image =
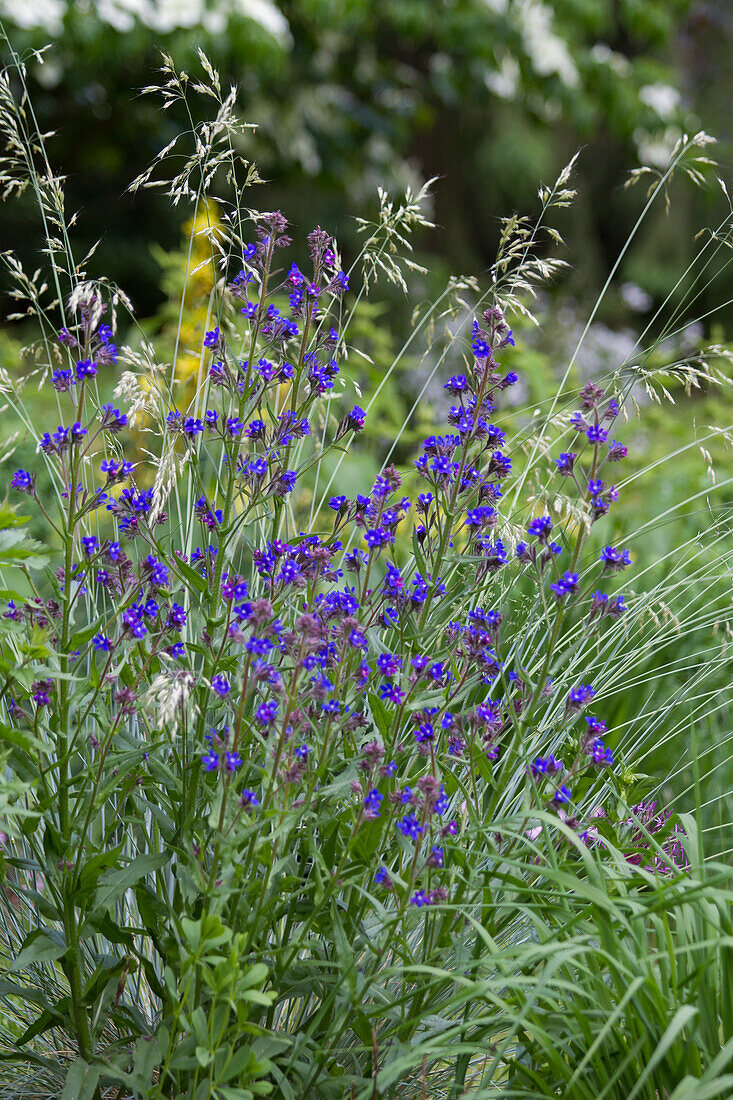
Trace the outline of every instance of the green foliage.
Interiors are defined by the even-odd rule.
[[[159,302],[159,279],[149,240],[173,247],[179,227],[175,211],[143,194],[132,203],[122,198],[129,179],[146,165],[163,126],[166,140],[190,120],[169,115],[163,124],[149,101],[135,92],[147,84],[161,47],[190,72],[196,67],[196,47],[204,47],[224,78],[241,86],[245,117],[259,125],[243,142],[271,186],[271,206],[284,205],[288,193],[297,194],[303,223],[325,223],[344,208],[364,212],[375,180],[400,188],[418,172],[446,180],[438,188],[440,247],[453,268],[466,269],[488,263],[496,245],[496,216],[529,204],[537,176],[556,174],[577,144],[590,142],[616,175],[634,163],[641,134],[669,145],[670,128],[693,131],[698,125],[686,106],[651,106],[645,91],[651,85],[679,85],[674,35],[690,9],[689,0],[558,0],[554,3],[487,3],[483,0],[389,0],[376,5],[370,0],[265,0],[241,11],[223,3],[202,4],[199,24],[179,26],[173,7],[158,19],[121,1],[111,6],[64,4],[61,26],[44,26],[40,7],[37,18],[7,19],[7,30],[20,53],[54,42],[40,65],[29,54],[29,78],[41,129],[57,131],[57,157],[67,170],[70,209],[84,209],[82,233],[87,244],[99,241],[98,269],[122,284],[146,314]],[[31,213],[25,206],[21,217],[2,225],[7,247],[20,248],[30,264]],[[601,231],[588,220],[577,239],[603,248],[622,210],[615,199]],[[596,184],[592,153],[583,169],[588,187]]]
[[[537,961],[532,983],[518,993],[514,1012],[521,1020],[518,1045],[506,1082],[494,1093],[479,1090],[478,1094],[517,1098],[564,1096],[571,1100],[588,1100],[592,1097],[724,1097],[733,1088],[733,1002],[730,989],[733,948],[729,867],[701,862],[695,855],[697,835],[693,819],[684,818],[692,861],[690,875],[676,882],[648,884],[649,889],[641,894],[608,873],[584,887],[571,882],[573,916],[561,905],[536,925],[537,943],[528,949]],[[572,923],[572,935],[563,934],[564,922]]]
[[[48,556],[40,543],[28,536],[23,528],[29,518],[17,515],[17,508],[6,505],[0,505],[0,568],[6,569],[11,568],[40,569],[48,564]]]

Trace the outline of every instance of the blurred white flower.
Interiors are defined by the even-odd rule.
[[[499,97],[505,99],[512,99],[516,95],[519,83],[520,72],[518,63],[514,58],[507,55],[503,59],[498,70],[486,73],[485,82],[490,91]]]
[[[591,57],[598,63],[607,65],[620,75],[627,75],[631,70],[632,66],[628,59],[624,55],[612,50],[606,43],[598,43],[591,49]]]
[[[653,303],[652,297],[641,287],[637,284],[632,282],[625,282],[620,289],[621,296],[624,302],[634,311],[640,313],[648,312]]]
[[[25,0],[0,0],[0,16],[12,21],[15,25],[24,29],[42,27],[51,34],[55,35],[60,34],[63,28],[63,20],[66,10],[66,0],[33,0],[33,4]]]
[[[101,20],[122,34],[130,32],[137,21],[160,34],[166,34],[180,28],[194,28],[202,25],[211,34],[224,32],[230,19],[244,17],[257,23],[283,45],[291,45],[292,38],[287,20],[272,0],[214,0],[213,4],[202,0],[94,0],[90,7]],[[51,35],[59,35],[63,29],[63,22],[68,6],[68,0],[0,0],[0,16],[24,29],[42,28]]]
[[[578,73],[565,41],[552,32],[553,10],[550,5],[536,2],[536,0],[518,0],[511,9],[516,15],[525,50],[536,72],[540,75],[548,75],[555,73],[567,86],[575,86],[578,82]]]
[[[637,128],[633,135],[641,163],[663,169],[668,166],[673,152],[682,135],[679,127],[671,126],[652,134],[644,128]]]
[[[650,107],[662,118],[667,119],[673,116],[680,103],[680,93],[672,86],[662,83],[657,83],[643,86],[639,92],[639,97],[643,103]]]
[[[274,37],[286,44],[290,43],[292,39],[288,22],[272,0],[231,0],[231,7],[238,10],[244,15],[257,22]]]

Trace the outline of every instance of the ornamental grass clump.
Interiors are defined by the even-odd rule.
[[[508,401],[518,384],[512,318],[525,319],[531,290],[559,267],[539,255],[540,229],[518,218],[507,222],[497,263],[483,284],[456,280],[413,328],[413,345],[450,304],[448,334],[427,348],[446,395],[446,411],[409,464],[384,463],[358,494],[340,492],[338,454],[367,446],[370,394],[360,395],[349,325],[361,296],[382,276],[405,286],[420,272],[410,254],[410,233],[427,222],[418,195],[396,208],[384,194],[361,255],[346,267],[332,232],[316,227],[301,238],[281,213],[245,209],[236,118],[210,70],[206,90],[220,105],[216,121],[197,131],[194,152],[168,188],[172,199],[200,204],[217,179],[226,185],[209,243],[221,277],[213,290],[194,397],[181,408],[173,377],[137,331],[126,296],[73,261],[57,179],[30,169],[46,151],[5,77],[6,123],[27,155],[6,168],[18,186],[33,183],[50,230],[48,286],[7,261],[40,334],[31,359],[41,403],[10,364],[3,379],[6,400],[38,445],[33,463],[7,476],[17,504],[1,511],[6,580],[1,672],[4,746],[3,1037],[12,1095],[38,1095],[220,1098],[517,1095],[552,1046],[526,1031],[545,997],[565,997],[579,973],[567,952],[557,973],[530,945],[581,935],[587,951],[594,906],[606,895],[606,936],[626,936],[614,897],[634,893],[641,913],[682,881],[707,883],[689,835],[635,770],[645,740],[608,723],[604,700],[684,631],[684,605],[712,568],[689,548],[684,575],[633,591],[634,548],[614,538],[630,438],[632,369],[574,388],[566,377],[551,408],[526,410]],[[686,384],[713,384],[713,369],[705,358],[673,369]],[[647,704],[647,737],[666,730],[671,702]],[[543,195],[543,213],[569,202],[568,171]],[[39,510],[47,547],[23,538],[21,517]],[[169,65],[164,93],[173,103],[190,93]],[[689,689],[698,691],[718,659],[706,654]],[[674,615],[653,614],[664,590],[675,603]],[[530,989],[546,963],[543,991],[536,1001]]]

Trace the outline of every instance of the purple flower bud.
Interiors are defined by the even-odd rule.
[[[608,445],[608,460],[612,462],[623,460],[627,455],[628,451],[626,446],[613,440]]]
[[[362,431],[365,426],[366,413],[360,407],[355,405],[351,411],[347,415],[345,419],[347,429],[354,431]]]
[[[573,452],[563,452],[555,461],[558,468],[558,472],[565,476],[572,474],[574,467],[575,459],[577,458],[577,454]]]
[[[581,710],[593,699],[596,694],[596,690],[590,685],[580,685],[569,692],[566,706],[569,711],[577,711]]]

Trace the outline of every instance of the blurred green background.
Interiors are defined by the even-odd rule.
[[[42,64],[29,60],[32,100],[42,128],[58,132],[50,147],[55,163],[67,176],[68,209],[80,212],[79,239],[88,245],[101,239],[96,266],[127,289],[141,317],[154,313],[163,300],[161,269],[151,245],[176,246],[184,213],[151,192],[128,197],[125,187],[183,122],[174,110],[162,115],[153,98],[139,95],[166,50],[180,67],[196,70],[196,46],[203,47],[225,79],[238,84],[245,118],[258,125],[245,148],[269,183],[260,201],[284,209],[299,226],[338,225],[345,246],[351,217],[372,208],[377,184],[393,188],[435,176],[434,232],[421,243],[450,271],[478,273],[494,258],[501,215],[534,210],[538,180],[551,181],[575,151],[582,148],[577,177],[579,200],[563,227],[574,264],[565,289],[577,293],[600,284],[633,225],[639,202],[621,187],[625,172],[640,163],[662,168],[679,133],[706,129],[720,139],[719,158],[730,165],[733,16],[731,0],[354,0],[37,0],[0,0],[0,16],[18,52],[53,44]],[[654,217],[625,264],[622,281],[632,281],[658,301],[690,253],[692,233],[719,213],[719,199],[689,190],[675,197],[674,218]],[[15,211],[0,212],[2,244],[28,256],[38,244],[38,228],[29,205],[24,218]]]

